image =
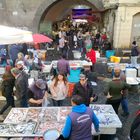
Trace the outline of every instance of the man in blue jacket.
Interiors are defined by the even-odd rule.
[[[99,130],[99,121],[91,108],[87,107],[83,103],[83,99],[82,97],[78,95],[74,95],[71,100],[72,107],[72,111],[67,117],[66,122],[64,128],[60,137],[60,139],[64,140],[68,138],[70,139],[68,140],[92,140],[92,133],[91,135],[92,124],[93,122],[96,132],[100,131]]]

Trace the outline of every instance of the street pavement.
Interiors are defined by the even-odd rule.
[[[131,124],[135,117],[136,113],[137,110],[140,109],[140,97],[139,86],[132,86],[131,90],[130,90],[128,95],[128,99],[130,114],[128,117],[122,117],[120,114],[122,113],[122,109],[120,105],[119,112],[119,117],[123,125],[122,124],[122,128],[117,130],[117,134],[116,135],[118,139],[119,140],[127,140],[127,138],[129,134]],[[106,85],[108,80],[98,80],[97,82],[97,86],[96,86],[93,88],[95,93],[99,96],[99,98],[97,102],[94,103],[97,104],[105,104],[106,99],[103,93],[104,88]],[[70,105],[70,100],[68,97],[67,100],[64,102],[64,106]],[[0,101],[0,107],[1,109],[3,105],[4,105],[5,101]],[[10,108],[4,113],[4,117],[6,117],[10,110]],[[59,57],[57,54],[57,59],[53,53],[54,60],[58,59]],[[104,75],[109,78],[111,77],[110,74],[106,74],[108,75]],[[50,107],[52,104],[51,102]],[[48,57],[50,60],[49,56]],[[52,56],[51,57],[52,59]]]
[[[127,140],[127,138],[129,134],[131,124],[135,117],[136,112],[139,108],[140,110],[140,94],[138,90],[138,88],[136,91],[136,87],[133,87],[132,91],[129,92],[128,97],[129,106],[130,114],[128,117],[122,117],[120,114],[122,113],[122,109],[120,105],[119,112],[119,117],[123,125],[122,124],[122,128],[117,130],[117,134],[115,135],[117,136],[119,140]],[[98,85],[94,87],[94,91],[99,97],[98,101],[94,103],[99,104],[105,104],[106,99],[103,93],[103,90],[106,84],[106,82],[104,81],[97,81],[97,83]],[[66,98],[68,99],[66,101],[65,99],[64,106],[70,105],[70,98]],[[10,110],[10,107],[4,114],[5,118],[6,117]],[[1,101],[0,104],[0,108],[4,105],[5,101]],[[52,103],[49,105],[52,106]]]

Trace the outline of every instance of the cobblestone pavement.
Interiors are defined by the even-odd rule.
[[[123,117],[120,115],[122,112],[121,106],[120,105],[119,112],[119,117],[122,122],[123,125],[122,128],[117,130],[117,132],[116,136],[117,136],[119,140],[127,140],[127,139],[129,132],[131,124],[135,116],[136,111],[139,109],[140,109],[140,96],[139,87],[137,86],[132,86],[131,91],[129,91],[128,98],[130,114],[128,117]],[[103,90],[106,85],[107,82],[103,81],[97,81],[97,87],[94,87],[94,91],[99,97],[98,102],[97,100],[96,104],[105,104],[106,99],[105,98],[104,93],[103,95]],[[70,99],[68,98],[64,103],[65,106],[70,105]],[[0,108],[4,105],[5,101],[0,101]],[[10,110],[9,108],[4,114],[5,118],[6,116]],[[55,59],[54,60],[58,59],[59,57],[57,54],[57,58],[53,55]],[[106,77],[110,77],[110,75],[105,75]]]
[[[140,109],[140,95],[138,91],[137,92],[133,91],[133,92],[131,91],[128,96],[129,106],[130,111],[130,115],[127,117],[123,117],[120,115],[122,112],[121,106],[120,105],[119,112],[119,117],[122,122],[123,126],[122,128],[117,130],[117,136],[119,140],[127,140],[127,139],[129,132],[131,124],[135,116],[136,111],[139,109]],[[98,81],[98,86],[94,88],[94,92],[99,95],[99,98],[97,102],[95,103],[98,104],[105,104],[105,100],[106,100],[104,95],[102,91],[103,91],[104,87],[106,84],[106,82],[102,81]],[[70,105],[70,99],[68,98],[64,103],[65,106]],[[5,101],[2,101],[0,102],[0,106],[1,108],[3,104],[4,106]],[[9,108],[4,114],[5,118],[6,116],[10,110]],[[137,87],[132,87],[134,88],[133,90]],[[53,103],[49,104],[52,105],[52,104]]]

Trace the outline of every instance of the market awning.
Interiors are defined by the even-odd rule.
[[[6,44],[10,44],[21,43],[33,42],[32,32],[24,30],[19,29],[12,27],[11,27],[0,25],[0,45]]]

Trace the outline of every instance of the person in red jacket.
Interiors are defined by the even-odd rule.
[[[88,61],[92,62],[92,66],[91,70],[93,71],[94,69],[94,65],[96,62],[96,53],[92,48],[92,46],[88,46],[87,48],[86,46],[86,57],[87,61]]]

